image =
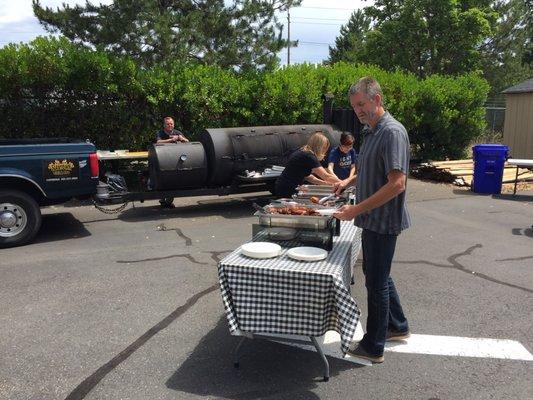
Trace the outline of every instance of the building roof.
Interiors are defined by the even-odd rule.
[[[522,93],[533,92],[533,78],[530,78],[518,84],[508,88],[503,91],[502,93],[506,94],[515,93]]]

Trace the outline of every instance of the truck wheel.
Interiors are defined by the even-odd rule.
[[[26,193],[14,190],[0,190],[0,248],[16,246],[24,244],[32,240],[40,228],[42,219],[40,209],[36,201]]]

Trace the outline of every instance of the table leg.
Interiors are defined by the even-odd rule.
[[[310,338],[321,357],[324,364],[325,369],[324,372],[324,380],[325,382],[329,381],[330,374],[329,369],[329,365],[328,361],[323,352],[315,337],[311,336],[310,337]]]
[[[513,195],[517,194],[516,193],[517,182],[518,180],[519,167],[517,164],[516,168],[516,172],[514,188]]]
[[[241,337],[233,352],[233,356],[234,366],[235,368],[239,368],[239,351],[242,345],[246,338],[244,335],[243,337]]]

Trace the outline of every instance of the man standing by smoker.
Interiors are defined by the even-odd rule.
[[[163,121],[163,129],[157,132],[156,137],[156,144],[174,143],[183,142],[190,142],[181,131],[174,129],[174,122],[173,118],[169,117],[165,117]],[[174,198],[172,197],[168,197],[159,200],[162,207],[167,208],[174,208],[173,202]]]
[[[174,129],[174,122],[173,118],[169,117],[165,117],[163,123],[163,129],[158,132],[156,136],[156,143],[159,144],[170,143],[185,142],[189,141],[181,131]]]
[[[390,274],[391,266],[398,234],[410,226],[410,219],[405,204],[405,192],[410,156],[409,140],[405,127],[384,110],[382,90],[378,82],[370,77],[364,77],[350,87],[349,93],[350,103],[361,123],[369,125],[370,130],[364,138],[359,154],[356,195],[356,205],[344,205],[334,216],[342,220],[351,220],[355,218],[355,225],[362,228],[363,268],[368,300],[368,311],[366,333],[355,349],[350,349],[349,354],[378,363],[384,362],[383,352],[386,340],[403,340],[409,336],[409,327],[401,306],[399,297]],[[344,189],[353,179],[348,178],[337,185],[339,190]]]

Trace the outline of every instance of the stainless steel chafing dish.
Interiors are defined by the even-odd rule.
[[[296,188],[297,190],[296,194],[292,197],[297,201],[302,201],[309,202],[311,197],[317,197],[321,199],[329,195],[333,195],[333,186],[329,185],[301,185]],[[353,204],[353,201],[349,201],[355,198],[355,186],[351,186],[345,189],[339,196],[335,196],[330,200],[328,200],[328,204],[332,202],[336,204],[345,203],[349,202]]]
[[[270,210],[291,207],[283,204],[272,203],[264,207],[267,212],[266,214],[258,211],[254,214],[259,220],[259,224],[266,226],[272,226],[294,228],[314,229],[317,230],[329,229],[335,224],[336,220],[332,215],[299,215],[283,214],[269,213]],[[327,208],[322,206],[313,204],[300,204],[307,208],[317,210]]]
[[[332,249],[334,236],[340,234],[340,223],[333,216],[319,215],[306,215],[272,214],[267,211],[273,208],[280,208],[285,206],[279,204],[277,205],[273,204],[265,207],[267,213],[257,211],[254,215],[258,217],[258,223],[252,225],[252,240],[257,241],[271,240],[284,243],[290,243],[290,247],[299,246],[312,246],[324,248],[328,251]],[[304,206],[310,208],[316,208],[309,205]]]
[[[270,240],[286,242],[290,242],[291,246],[299,245],[304,246],[314,246],[323,248],[327,250],[331,250],[333,245],[333,237],[340,234],[340,222],[331,215],[299,215],[271,213],[270,211],[283,208],[288,210],[296,208],[311,210],[317,210],[331,208],[316,204],[305,204],[298,199],[296,204],[295,200],[286,199],[282,199],[273,202],[263,208],[257,207],[258,211],[254,214],[258,219],[258,223],[252,225],[252,240],[258,241],[265,240]]]
[[[308,199],[311,197],[316,197],[321,198],[325,197],[329,195],[333,195],[333,186],[329,185],[309,185],[301,185],[297,187],[297,193],[292,198],[299,199]],[[353,186],[348,188],[341,194],[337,197],[338,201],[344,201],[348,200],[349,196],[354,192],[355,188]]]
[[[302,191],[312,191],[326,193],[332,193],[333,191],[333,185],[320,185],[302,184],[297,187],[297,190]]]
[[[272,226],[294,228],[314,229],[318,230],[327,229],[334,223],[335,218],[331,216],[325,216],[317,215],[319,216],[297,215],[275,214],[264,214],[257,212],[253,215],[258,216],[259,224],[266,226]]]
[[[326,196],[333,194],[333,187],[329,185],[309,185],[301,185],[297,187],[297,194],[293,197],[304,198],[308,198],[313,196],[320,197],[320,198]]]

